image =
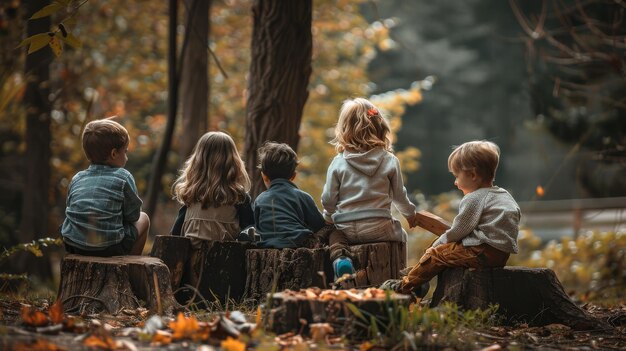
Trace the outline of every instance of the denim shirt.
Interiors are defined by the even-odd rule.
[[[295,184],[286,179],[277,178],[271,181],[269,189],[259,195],[256,199],[254,205],[254,215],[256,231],[262,239],[258,246],[272,248],[291,248],[302,247],[308,238],[324,226],[325,222],[312,197],[307,193],[297,188]]]
[[[97,164],[92,164],[85,170],[78,172],[73,178],[69,186],[65,213],[66,217],[61,228],[61,233],[65,241],[70,245],[86,250],[96,250],[103,249],[121,242],[126,235],[137,236],[133,226],[140,216],[142,201],[138,196],[135,182],[133,176],[126,169]]]

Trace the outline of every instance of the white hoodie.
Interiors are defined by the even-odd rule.
[[[393,203],[403,216],[409,217],[414,215],[416,206],[407,198],[407,192],[403,184],[399,161],[396,156],[382,148],[378,147],[363,153],[353,153],[345,151],[334,158],[327,171],[327,178],[322,195],[323,214],[326,221],[336,223],[375,218],[391,218],[391,204]]]

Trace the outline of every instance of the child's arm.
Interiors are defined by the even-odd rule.
[[[323,208],[323,217],[325,221],[329,223],[333,223],[332,216],[335,213],[339,195],[340,182],[334,170],[333,164],[335,161],[333,160],[327,171],[326,183],[325,183],[321,197],[321,201]]]
[[[461,201],[458,215],[454,219],[451,228],[443,234],[434,242],[432,246],[435,247],[442,244],[459,241],[472,232],[478,226],[482,212],[482,201],[485,198],[474,196],[470,193],[464,197]]]
[[[236,205],[235,206],[237,210],[240,229],[242,230],[246,228],[254,225],[254,214],[252,209],[251,200],[250,194],[246,194],[246,197],[243,203]]]
[[[188,206],[183,205],[179,210],[177,217],[170,231],[170,235],[179,236],[183,235],[182,234],[182,227],[184,223],[184,219],[186,215],[187,207]]]
[[[318,209],[313,198],[307,193],[303,205],[304,214],[305,218],[304,219],[305,223],[314,233],[318,231],[326,225],[326,221]]]
[[[395,156],[393,157],[394,163],[394,170],[390,177],[390,181],[392,193],[392,201],[396,207],[405,218],[411,218],[415,214],[416,206],[409,200],[406,189],[403,182],[399,161]]]
[[[140,216],[141,211],[142,201],[138,196],[136,192],[136,188],[133,177],[127,179],[128,181],[123,190],[124,194],[124,201],[122,206],[123,216],[123,221],[129,223],[134,223],[138,221]]]

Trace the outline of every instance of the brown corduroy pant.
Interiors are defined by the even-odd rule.
[[[403,278],[400,286],[398,292],[409,294],[416,288],[429,281],[446,268],[454,267],[475,268],[484,268],[501,267],[505,266],[510,254],[499,250],[487,244],[465,247],[459,242],[454,242],[428,248],[417,264],[410,270],[407,276]]]

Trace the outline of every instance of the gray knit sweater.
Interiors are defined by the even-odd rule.
[[[521,212],[518,205],[511,195],[504,189],[494,186],[486,188],[480,188],[464,196],[460,203],[459,213],[454,219],[451,228],[443,234],[433,243],[433,247],[446,243],[461,241],[464,246],[475,246],[485,243],[499,250],[509,253],[518,253],[517,239]]]
[[[374,218],[391,218],[391,204],[393,203],[403,216],[410,217],[415,213],[415,205],[409,200],[403,183],[399,161],[396,156],[379,147],[363,153],[354,153],[346,151],[337,155],[333,160],[328,168],[326,181],[321,198],[324,211],[324,219],[329,222],[339,223]]]

